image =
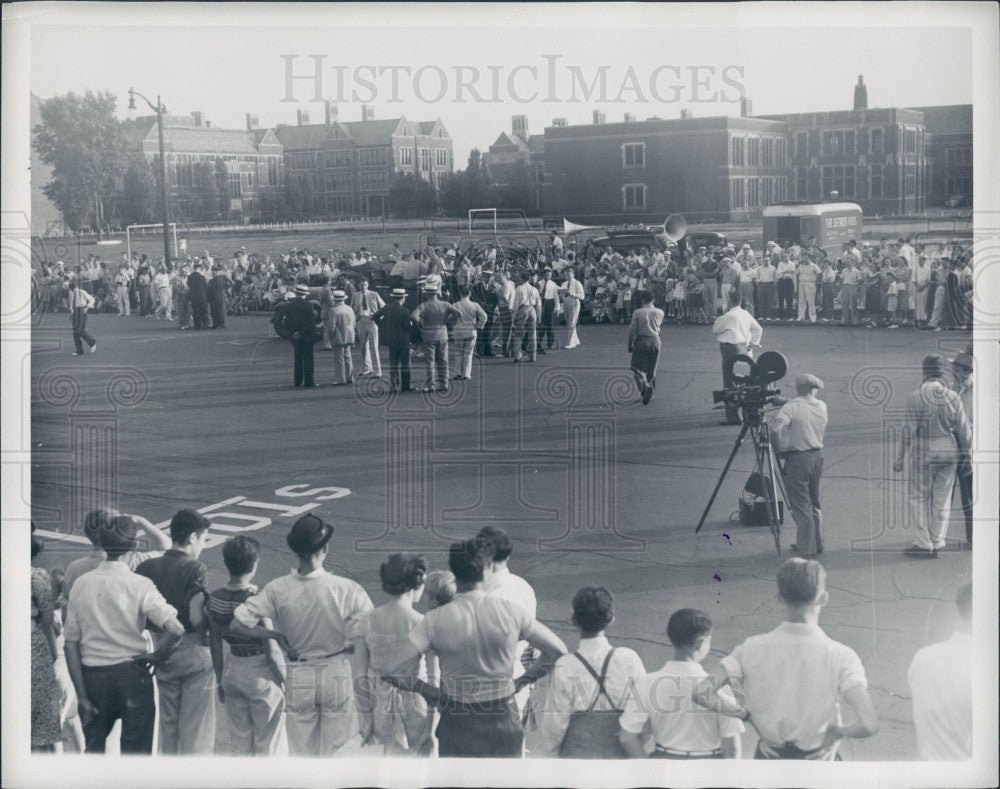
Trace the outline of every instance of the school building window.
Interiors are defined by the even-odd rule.
[[[774,166],[774,153],[775,141],[769,138],[762,141],[762,166],[769,168]]]
[[[797,132],[795,136],[795,157],[801,159],[808,157],[808,136],[807,132]]]
[[[400,159],[400,165],[404,165],[408,166],[413,164],[413,149],[408,147],[399,149]]]
[[[351,180],[349,174],[326,173],[325,178],[325,191],[339,191],[351,189]]]
[[[875,198],[879,198],[883,196],[883,165],[872,165],[870,169],[869,181],[870,185],[870,197]]]
[[[315,152],[293,152],[286,155],[286,160],[289,167],[293,169],[310,169],[314,167],[315,161]]]
[[[870,130],[870,152],[874,155],[879,155],[884,153],[884,130],[881,128],[874,128]]]
[[[733,137],[732,140],[732,164],[735,166],[744,166],[746,160],[745,156],[746,146],[746,138]]]
[[[912,165],[905,165],[904,174],[904,196],[912,196],[916,195],[916,166],[911,164]]]
[[[419,169],[428,173],[431,169],[431,162],[430,149],[426,148],[418,148],[419,158]]]
[[[786,200],[787,186],[787,179],[782,177],[775,179],[775,202],[781,202]]]
[[[278,161],[277,157],[267,157],[267,186],[277,186],[279,181]]]
[[[732,204],[733,208],[745,208],[747,204],[747,179],[734,179],[731,181],[732,197]]]
[[[193,156],[181,154],[177,156],[177,182],[179,187],[189,187],[193,186]]]
[[[239,172],[227,172],[227,180],[228,194],[231,199],[237,199],[242,197],[242,190],[240,176]]]
[[[910,129],[906,129],[904,132],[904,153],[916,153],[916,130]]]
[[[808,199],[808,172],[807,168],[801,167],[795,169],[796,175],[796,190],[795,199],[800,200],[804,200]]]
[[[822,151],[823,155],[834,156],[855,155],[855,132],[852,130],[843,130],[841,131],[830,131],[822,133],[823,147]]]
[[[845,166],[826,166],[822,167],[823,190],[824,197],[828,197],[832,191],[837,191],[840,199],[853,198],[855,194],[855,168],[851,165]]]
[[[360,178],[360,189],[368,191],[379,190],[383,190],[387,188],[387,174],[384,172],[363,172],[359,174]]]
[[[449,150],[440,148],[435,150],[435,165],[439,167],[449,167]]]
[[[946,150],[946,164],[950,166],[959,165],[971,165],[972,161],[972,151],[968,148],[950,148]]]
[[[387,164],[387,149],[383,148],[363,148],[359,150],[359,158],[360,166],[381,166]]]
[[[325,164],[326,168],[343,168],[350,167],[352,163],[352,150],[335,150],[325,152]]]
[[[623,207],[625,210],[636,209],[645,209],[646,205],[646,186],[643,184],[627,184],[622,187],[623,201]]]
[[[775,166],[781,168],[787,166],[787,145],[785,139],[778,139],[776,142]]]
[[[645,143],[626,143],[621,146],[623,161],[623,167],[627,168],[632,167],[645,167]]]
[[[752,167],[756,167],[760,165],[760,138],[752,138],[748,140],[748,165]]]
[[[961,195],[970,194],[972,190],[971,184],[972,182],[970,178],[946,178],[946,193],[949,195]]]

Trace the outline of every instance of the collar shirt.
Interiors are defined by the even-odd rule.
[[[720,749],[722,737],[737,736],[746,729],[743,722],[731,716],[706,710],[692,700],[692,695],[697,685],[709,675],[699,663],[669,660],[660,670],[638,676],[633,693],[628,694],[624,712],[619,722],[622,729],[635,734],[640,734],[648,722],[657,745],[678,751],[703,752]],[[730,688],[724,687],[717,695],[734,710],[739,707]]]
[[[191,629],[189,610],[190,601],[198,594],[205,591],[205,581],[208,568],[200,561],[192,558],[182,551],[171,548],[159,556],[148,560],[137,567],[135,572],[152,580],[167,602],[177,610],[179,619],[187,631]]]
[[[583,658],[598,676],[612,646],[603,634],[590,638],[581,638],[576,653],[563,655],[555,663],[550,677],[543,710],[541,712],[541,726],[545,750],[550,757],[557,757],[573,713],[588,710],[599,692],[597,682],[579,659]],[[631,648],[617,648],[608,665],[604,686],[608,698],[601,694],[593,708],[602,711],[625,708],[634,694],[635,685],[645,674],[645,668],[640,658]]]
[[[488,595],[516,603],[526,610],[533,618],[537,618],[537,600],[533,589],[527,581],[520,577],[511,573],[506,566],[496,568],[488,581],[483,588]],[[513,675],[515,679],[523,674],[525,669],[520,660],[520,656],[527,646],[527,641],[518,641],[513,669]]]
[[[79,287],[70,292],[70,309],[82,309],[86,310],[93,306],[95,302],[94,298],[85,290]]]
[[[529,281],[516,287],[513,302],[513,311],[517,311],[520,307],[525,306],[533,308],[540,308],[540,303],[541,299],[538,291]]]
[[[384,302],[378,293],[370,290],[363,292],[359,290],[352,298],[352,306],[358,318],[366,318],[368,319],[384,306]]]
[[[748,311],[739,306],[732,308],[716,319],[713,325],[713,332],[718,342],[742,345],[759,345],[762,335],[762,329],[760,325]]]
[[[840,273],[842,285],[855,285],[859,284],[861,277],[861,273],[856,267],[845,267]]]
[[[548,280],[542,280],[539,284],[539,292],[542,300],[555,300],[558,296],[558,287],[555,282],[550,279]]]
[[[630,343],[640,337],[652,337],[658,341],[664,315],[662,310],[652,305],[648,305],[635,310],[633,312],[629,335]]]
[[[490,595],[480,588],[471,591],[458,594],[448,604],[432,610],[418,623],[410,634],[410,641],[418,651],[423,652],[433,649],[439,657],[442,689],[448,698],[463,702],[483,702],[511,697],[514,690],[512,671],[518,642],[525,640],[535,618],[519,604]]]
[[[756,271],[752,268],[748,268],[739,272],[739,278],[741,284],[746,283],[753,283],[756,279]]]
[[[102,565],[107,558],[105,551],[99,548],[94,548],[85,556],[70,562],[65,571],[63,581],[63,597],[67,599],[74,583],[83,575]],[[138,566],[148,559],[162,556],[163,552],[159,551],[145,552],[131,551],[116,562],[125,566],[133,572]]]
[[[158,289],[164,289],[170,287],[170,279],[166,272],[159,272],[154,278],[154,286]]]
[[[484,327],[488,319],[486,313],[480,305],[467,298],[463,298],[451,306],[458,314],[453,327],[452,339],[468,339],[476,337],[478,331]]]
[[[776,276],[776,270],[766,258],[765,260],[757,270],[757,280],[761,283],[771,283],[775,282]]]
[[[235,609],[232,616],[246,627],[255,627],[261,618],[270,618],[274,624],[274,629],[282,633],[303,659],[323,658],[345,648],[347,626],[374,608],[372,602],[363,588],[354,581],[334,575],[321,568],[303,576],[295,570],[266,584],[262,590]]]
[[[912,695],[913,717],[919,755],[922,759],[937,761],[972,759],[973,679],[973,646],[971,634],[956,631],[947,641],[923,647],[914,656],[908,671],[907,679]]]
[[[565,289],[567,297],[573,297],[581,301],[585,299],[585,292],[582,284],[579,280],[574,278],[563,283],[562,289]]]
[[[761,737],[768,745],[778,748],[789,742],[806,751],[816,750],[822,744],[828,724],[832,721],[841,722],[841,701],[847,692],[857,687],[867,688],[867,680],[861,660],[853,649],[832,639],[816,624],[784,622],[772,631],[748,638],[721,661],[721,666],[742,691],[746,706]]]
[[[794,451],[801,452],[822,449],[825,431],[828,421],[827,404],[812,395],[793,398],[783,405],[773,419],[772,424],[776,434],[776,442],[781,451]]]
[[[781,260],[777,265],[776,273],[778,279],[792,279],[795,275],[795,263],[790,260]]]
[[[862,255],[860,250],[856,247],[852,247],[847,253],[852,257],[859,263],[860,263],[862,259]]]
[[[800,283],[814,283],[821,272],[818,266],[814,262],[808,261],[800,265],[797,270],[798,279]]]
[[[413,311],[412,318],[420,327],[422,337],[424,341],[448,340],[448,329],[447,322],[450,317],[460,317],[459,311],[450,304],[437,298],[423,303]]]
[[[908,244],[904,244],[899,248],[898,255],[906,260],[908,266],[912,268],[915,262],[915,254],[913,248]]]
[[[831,266],[822,269],[821,278],[823,283],[834,283],[837,276],[837,271]],[[848,269],[844,269],[842,273],[846,272]]]
[[[913,274],[914,280],[918,287],[924,287],[928,285],[930,281],[930,267],[925,264],[922,266],[918,265],[914,270]]]
[[[960,395],[946,386],[941,379],[931,379],[923,382],[917,390],[909,394],[906,401],[906,422],[913,438],[926,441],[929,447],[937,449],[947,449],[956,446],[966,452],[971,446],[972,432]]]
[[[516,290],[515,286],[509,279],[505,279],[498,289],[498,294],[501,304],[505,306],[509,310],[513,313]]]
[[[132,656],[152,650],[152,640],[145,631],[147,620],[159,628],[178,613],[176,609],[169,605],[151,580],[134,573],[125,565],[118,561],[106,561],[76,580],[69,596],[64,634],[66,641],[79,642],[83,666],[93,667],[114,665],[129,661]]]

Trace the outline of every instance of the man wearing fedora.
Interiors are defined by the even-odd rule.
[[[359,289],[351,299],[351,305],[356,315],[358,339],[361,346],[363,369],[359,376],[373,375],[381,378],[382,372],[379,351],[379,330],[373,319],[374,314],[386,305],[377,292],[370,290],[367,278],[359,281]]]
[[[213,276],[207,286],[208,299],[213,329],[221,329],[225,327],[225,319],[227,307],[227,292],[233,284],[222,264],[216,264],[213,270]]]
[[[354,696],[363,697],[365,677],[353,668],[345,634],[350,624],[374,608],[369,596],[357,582],[328,573],[323,565],[334,528],[313,514],[306,514],[296,521],[285,541],[298,558],[298,568],[266,584],[261,591],[235,609],[230,630],[238,635],[275,639],[288,655],[286,684],[286,726],[291,754],[299,756],[333,756],[359,729]],[[273,629],[262,627],[261,619],[272,619]]]
[[[192,273],[187,277],[188,296],[191,306],[193,321],[193,329],[198,330],[208,329],[208,283],[202,271],[202,262],[195,262]]]
[[[354,311],[346,304],[347,294],[342,290],[337,289],[332,292],[333,306],[330,310],[330,321],[334,360],[334,378],[333,385],[337,386],[353,383],[353,365],[351,353],[351,349],[355,342],[355,331],[356,321]]]
[[[423,391],[430,392],[435,390],[448,391],[448,320],[461,318],[462,313],[450,304],[440,299],[441,278],[437,275],[428,275],[422,288],[426,300],[415,309],[412,314],[413,321],[419,326],[422,339],[424,356],[427,369],[427,380]]]
[[[816,397],[816,392],[825,385],[816,375],[804,374],[795,377],[796,397],[784,403],[771,422],[777,449],[785,458],[782,475],[793,520],[797,526],[796,543],[791,546],[792,550],[807,558],[812,558],[824,551],[821,505],[819,495],[823,461],[822,449],[828,418],[826,404]]]
[[[411,321],[410,311],[402,305],[408,294],[403,287],[392,289],[389,302],[373,315],[373,322],[379,327],[388,348],[390,383],[393,391],[408,392],[413,391],[410,384],[410,343]]]
[[[314,333],[316,326],[313,307],[309,300],[310,292],[308,286],[302,284],[295,287],[295,300],[289,303],[285,314],[292,331],[294,375],[294,386],[310,388],[315,386],[314,375]]]

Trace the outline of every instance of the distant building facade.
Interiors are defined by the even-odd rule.
[[[164,144],[169,198],[172,206],[176,204],[179,220],[207,221],[217,219],[244,221],[259,216],[264,209],[265,192],[280,193],[283,188],[283,149],[273,131],[256,128],[255,116],[248,116],[247,130],[239,130],[216,128],[205,122],[201,113],[197,112],[189,116],[164,116]],[[154,169],[158,168],[159,148],[156,117],[138,118],[137,127],[139,149],[153,165]],[[216,163],[221,160],[226,170],[226,184],[224,190],[210,189],[207,183],[208,179],[216,179]],[[213,205],[209,205],[208,194],[214,195]]]
[[[453,170],[452,139],[441,121],[414,122],[402,117],[386,120],[375,120],[370,106],[362,106],[362,120],[351,122],[340,121],[337,105],[326,103],[324,123],[311,124],[308,112],[299,110],[297,125],[278,125],[273,132],[282,147],[287,178],[307,178],[316,197],[316,214],[333,216],[338,215],[388,216],[391,211],[388,198],[393,178],[398,173],[410,173],[429,182],[437,190],[443,176]]]
[[[529,134],[527,116],[518,114],[512,118],[511,133],[502,132],[484,155],[491,187],[497,192],[500,200],[510,203],[516,202],[522,189],[526,192],[528,205],[520,207],[531,213],[543,213],[544,159],[544,134]]]
[[[931,106],[910,108],[923,114],[927,140],[927,206],[944,206],[950,198],[967,197],[971,200],[973,193],[973,108],[971,104],[961,105]]]

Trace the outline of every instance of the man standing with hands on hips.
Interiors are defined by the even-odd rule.
[[[728,310],[715,320],[713,327],[713,333],[719,343],[722,359],[723,387],[730,390],[733,386],[731,360],[741,354],[752,354],[754,348],[759,348],[762,335],[762,328],[755,318],[741,306],[741,296],[738,290],[732,289],[728,296]],[[738,407],[726,403],[726,419],[720,424],[727,425],[741,425]]]
[[[797,396],[784,404],[770,422],[778,452],[786,457],[782,474],[789,507],[797,529],[797,542],[790,547],[804,558],[814,557],[824,551],[819,493],[819,487],[823,464],[823,441],[828,419],[826,403],[816,398],[816,392],[825,385],[815,374],[797,375],[795,380]]]

